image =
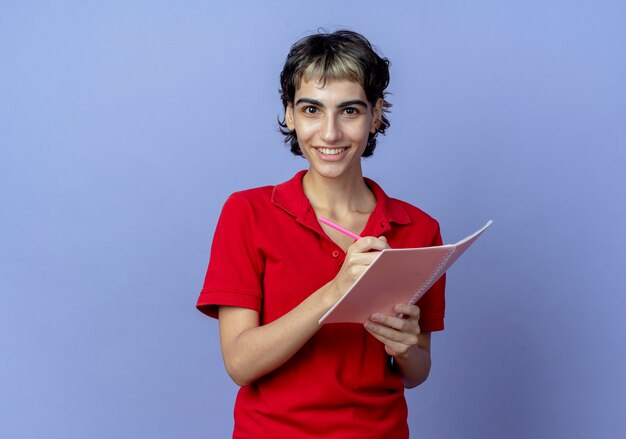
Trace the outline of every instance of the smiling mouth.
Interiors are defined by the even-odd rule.
[[[317,147],[316,149],[320,152],[325,155],[338,155],[342,153],[347,149],[346,147],[336,148],[331,148]]]

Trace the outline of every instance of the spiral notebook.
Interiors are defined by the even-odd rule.
[[[343,323],[347,322],[364,323],[373,312],[395,315],[394,306],[399,303],[416,303],[423,294],[441,277],[494,221],[490,220],[482,228],[455,244],[423,248],[389,249],[383,250],[370,266],[362,274],[355,283],[318,322],[321,323]]]

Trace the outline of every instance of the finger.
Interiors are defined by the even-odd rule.
[[[375,313],[370,316],[371,321],[395,330],[397,331],[404,332],[416,333],[416,329],[414,324],[409,320],[393,316],[391,316],[379,313]]]
[[[346,258],[346,262],[349,264],[356,265],[369,266],[378,256],[378,254],[373,252],[369,252],[365,253],[349,253]]]
[[[418,340],[417,336],[407,337],[402,340],[398,340],[389,337],[382,333],[377,330],[381,329],[383,330],[386,328],[378,328],[370,327],[369,329],[367,324],[366,329],[371,335],[384,344],[393,351],[397,353],[402,352],[406,352],[410,348],[417,345]]]
[[[418,306],[410,304],[398,304],[394,306],[394,310],[398,313],[404,315],[404,316],[415,320],[419,320],[420,314],[420,310]]]
[[[387,238],[383,235],[384,236],[379,236],[378,239],[383,240],[386,244],[387,245],[386,248],[390,248],[389,244],[388,243]]]
[[[384,336],[373,330],[366,327],[366,330],[375,338],[387,346],[388,346],[393,349],[393,347],[397,347],[398,343],[394,340],[392,340]]]
[[[356,241],[350,246],[349,251],[351,250],[357,252],[368,252],[372,250],[382,250],[389,247],[386,241],[375,237],[370,236],[368,237],[364,237]]]
[[[364,327],[371,333],[374,334],[374,333],[392,342],[400,343],[406,345],[413,345],[417,344],[418,340],[418,334],[413,332],[404,331],[400,331],[393,328],[368,321],[364,323]]]
[[[415,346],[394,341],[387,338],[378,334],[370,332],[371,335],[385,346],[385,350],[389,355],[393,356],[402,355],[406,353],[415,347]]]

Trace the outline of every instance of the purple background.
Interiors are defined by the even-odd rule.
[[[279,72],[291,42],[323,26],[330,31],[343,26],[362,32],[392,61],[392,127],[364,168],[391,195],[416,204],[440,220],[445,242],[455,242],[492,218],[497,222],[449,273],[446,331],[433,335],[433,369],[429,381],[408,395],[412,436],[440,438],[614,438],[626,435],[625,259],[626,5],[623,1],[399,2],[390,5],[371,1],[328,2],[84,1],[38,2],[0,2],[0,436],[4,438],[194,438],[230,436],[235,388],[225,373],[219,350],[217,324],[193,309],[209,256],[211,236],[223,201],[234,190],[284,181],[306,164],[283,147],[275,121],[282,110],[277,91]]]

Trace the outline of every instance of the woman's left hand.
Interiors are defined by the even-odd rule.
[[[419,323],[420,309],[415,305],[403,304],[399,304],[394,307],[395,312],[402,314],[404,318],[376,313],[372,314],[369,320],[364,323],[365,329],[371,334],[385,345],[385,349],[388,354],[394,357],[407,357],[412,349],[418,346],[420,330]]]

